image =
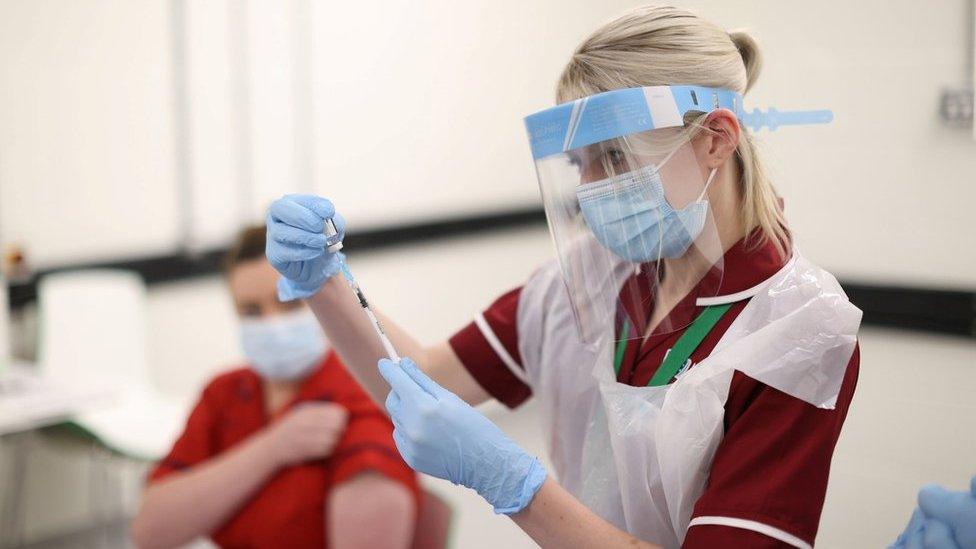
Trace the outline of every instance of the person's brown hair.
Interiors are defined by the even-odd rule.
[[[240,230],[233,243],[223,258],[222,263],[223,272],[227,274],[237,265],[244,262],[265,257],[266,237],[266,229],[265,225],[252,225],[244,228]]]

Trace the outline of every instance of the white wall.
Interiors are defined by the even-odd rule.
[[[802,8],[793,3],[765,0],[748,4],[708,1],[686,2],[727,27],[743,26],[754,30],[764,47],[767,64],[754,91],[747,96],[747,104],[782,108],[832,108],[836,122],[825,128],[783,129],[762,136],[802,250],[842,276],[872,281],[969,287],[976,285],[976,247],[963,245],[974,234],[968,205],[976,201],[976,142],[967,130],[942,126],[936,113],[943,88],[967,85],[967,37],[974,23],[969,17],[969,0],[824,2]]]
[[[184,2],[184,17],[174,18],[171,1],[151,0],[136,2],[3,0],[0,4],[0,233],[3,242],[24,245],[36,266],[165,252],[180,245],[178,162],[188,165],[190,246],[200,248],[224,243],[239,223],[260,220],[269,201],[285,192],[316,191],[334,197],[358,228],[534,204],[537,194],[520,117],[549,103],[558,66],[586,28],[628,3],[586,3],[565,11],[562,2],[467,4],[443,2],[324,3],[305,0]],[[174,141],[181,119],[188,127],[186,159]],[[186,113],[179,111],[177,70],[185,71]],[[175,25],[182,21],[185,57],[174,56]],[[85,247],[66,235],[85,234]],[[526,56],[525,49],[538,42],[546,45]],[[559,17],[560,25],[536,24]]]
[[[886,547],[905,526],[914,506],[919,487],[925,483],[934,482],[963,491],[976,471],[976,409],[972,397],[972,387],[976,386],[976,344],[974,340],[879,329],[861,329],[861,366],[857,389],[832,463],[831,476],[818,541],[821,547]]]
[[[241,219],[257,220],[270,199],[285,192],[311,190],[334,198],[355,229],[538,203],[535,179],[520,118],[551,103],[554,81],[575,45],[600,22],[637,2],[632,0],[459,3],[447,0],[335,3],[290,0],[286,2],[186,2],[185,35],[194,246],[223,243]],[[751,28],[765,48],[766,68],[746,103],[762,107],[834,109],[836,121],[828,127],[788,128],[760,134],[802,249],[844,277],[883,282],[969,287],[976,285],[976,253],[961,243],[972,231],[968,207],[976,198],[976,142],[966,130],[943,128],[936,112],[941,89],[963,85],[967,73],[967,0],[820,2],[815,10],[772,0],[744,3],[686,0],[678,3],[697,9],[723,26]],[[37,264],[164,251],[177,245],[173,88],[169,3],[162,0],[135,1],[0,1],[0,232],[4,241],[25,242]],[[76,234],[85,234],[86,246],[77,246]]]
[[[169,76],[171,61],[166,22],[166,3],[162,1],[134,3],[124,0],[74,2],[51,0],[5,0],[0,3],[0,233],[2,242],[22,242],[37,263],[60,261],[89,261],[94,257],[147,254],[170,245],[178,228],[174,179],[173,127]]]

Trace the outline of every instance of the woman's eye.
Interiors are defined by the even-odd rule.
[[[626,160],[625,156],[623,152],[615,149],[611,149],[605,153],[607,158],[614,167],[617,168],[621,167],[625,164]]]

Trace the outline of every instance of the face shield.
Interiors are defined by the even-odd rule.
[[[755,123],[769,123],[770,119],[758,111],[750,115],[743,111],[741,95],[731,91],[693,86],[658,86],[610,91],[563,104],[525,118],[546,214],[582,341],[592,344],[609,335],[621,340],[644,338],[651,333],[664,334],[684,328],[695,319],[700,299],[717,296],[723,279],[723,245],[706,195],[716,171],[702,164],[693,146],[694,125],[689,123],[718,108],[731,109],[744,123],[751,115]],[[776,123],[809,123],[811,118],[824,117],[822,113],[787,113],[792,119]]]

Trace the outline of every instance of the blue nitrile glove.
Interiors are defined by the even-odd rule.
[[[282,276],[277,285],[279,299],[283,301],[309,297],[315,294],[328,278],[339,272],[341,254],[327,252],[326,247],[326,237],[323,232],[325,219],[332,218],[340,236],[344,236],[345,223],[330,201],[319,196],[294,194],[285,196],[273,202],[267,215],[267,231],[266,254],[269,261]]]
[[[899,549],[903,548],[976,549],[976,476],[971,481],[970,491],[953,492],[936,485],[927,485],[920,490],[918,498],[919,507],[915,510],[907,528],[891,547]]]
[[[976,549],[976,477],[972,477],[969,491],[950,491],[940,486],[934,485],[927,485],[920,490],[918,497],[919,508],[926,518],[936,520],[945,524],[951,529],[955,540],[959,547],[966,549]]]
[[[420,371],[412,360],[403,357],[399,365],[385,358],[379,361],[380,372],[393,388],[385,403],[395,427],[394,440],[401,455],[413,469],[475,490],[494,507],[495,513],[512,514],[521,511],[528,505],[545,480],[546,472],[538,460],[524,451],[489,420],[454,394],[440,386]]]
[[[914,511],[906,528],[892,544],[888,546],[888,549],[903,549],[905,548],[909,538],[916,538],[922,530],[922,526],[926,519],[920,510],[916,508]]]
[[[917,524],[906,530],[890,548],[895,549],[960,549],[959,545],[955,542],[948,526],[941,522],[933,519],[926,519],[922,518]]]

